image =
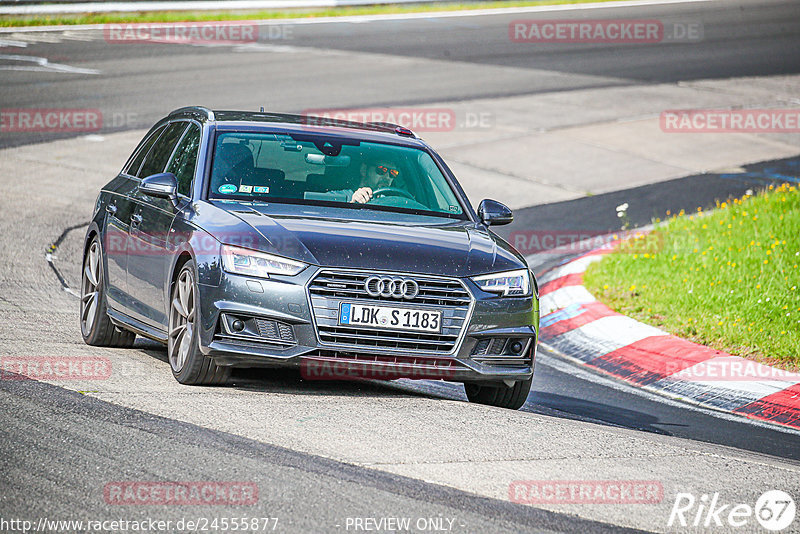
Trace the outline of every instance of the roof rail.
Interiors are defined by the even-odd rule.
[[[200,106],[187,106],[174,110],[168,115],[171,116],[182,114],[193,114],[202,116],[202,117],[212,121],[215,120],[214,112],[206,107]]]

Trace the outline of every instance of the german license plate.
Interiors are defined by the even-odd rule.
[[[339,313],[339,325],[363,326],[374,328],[393,330],[401,330],[437,333],[441,332],[442,312],[438,311],[396,307],[363,305],[352,303],[341,303]]]

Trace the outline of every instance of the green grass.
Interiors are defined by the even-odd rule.
[[[673,216],[648,236],[631,241],[587,270],[584,283],[595,296],[615,310],[684,338],[734,354],[792,370],[800,369],[800,215],[800,192],[797,187],[786,184],[755,195],[720,203],[713,212]]]
[[[478,2],[445,2],[429,4],[356,6],[321,9],[292,9],[241,11],[189,11],[67,14],[29,16],[31,15],[0,15],[0,27],[121,23],[178,22],[241,20],[256,20],[388,14],[497,8],[606,2],[615,0],[498,0]]]

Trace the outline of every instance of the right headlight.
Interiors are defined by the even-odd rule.
[[[269,278],[270,274],[293,276],[299,273],[308,266],[304,263],[273,255],[228,245],[223,245],[221,250],[222,264],[225,271],[235,274],[265,278]]]
[[[501,294],[504,296],[527,296],[531,295],[531,272],[527,269],[519,269],[519,270],[483,275],[471,278],[483,291]]]

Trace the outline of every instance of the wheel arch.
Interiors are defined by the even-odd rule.
[[[168,304],[172,297],[172,293],[179,274],[185,264],[194,259],[193,254],[188,250],[183,250],[177,257],[171,273],[168,291],[169,298],[167,299]]]

